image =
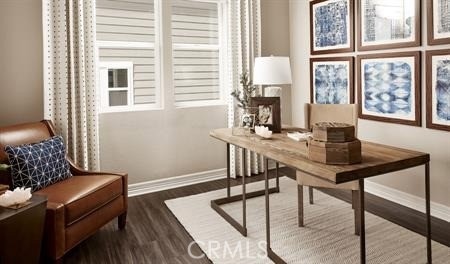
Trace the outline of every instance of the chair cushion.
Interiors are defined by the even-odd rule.
[[[37,143],[14,146],[7,145],[5,148],[11,167],[11,171],[13,187],[24,187],[31,188],[33,192],[55,183],[66,179],[72,176],[70,172],[70,168],[68,162],[65,157],[66,153],[62,137],[56,136]]]
[[[81,219],[119,196],[123,193],[122,186],[122,179],[120,176],[110,175],[89,175],[87,176],[74,176],[64,181],[55,184],[36,192],[36,194],[46,195],[49,202],[63,204],[65,209],[65,221],[66,227]]]

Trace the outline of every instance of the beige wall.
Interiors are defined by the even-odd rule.
[[[100,115],[99,121],[100,127],[100,136],[101,166],[103,170],[126,171],[130,174],[129,182],[134,183],[221,168],[225,168],[225,145],[211,138],[207,135],[212,128],[226,127],[226,106],[203,107],[180,109],[169,108],[164,111],[149,111],[129,113],[105,114]],[[43,119],[43,68],[42,25],[41,0],[1,0],[0,7],[0,77],[2,84],[0,90],[0,125],[39,120]]]
[[[0,126],[31,121],[40,121],[43,117],[43,81],[42,32],[41,1],[37,0],[0,0],[0,7],[0,106]]]
[[[450,133],[426,128],[401,125],[359,119],[359,133],[361,139],[431,153],[431,200],[450,207]],[[309,59],[310,55],[309,38],[309,2],[302,0],[290,0],[291,48],[291,58],[293,62],[294,82],[292,90],[293,122],[296,126],[304,123],[303,108],[304,103],[309,102]],[[372,181],[420,197],[424,197],[424,166],[401,172],[389,174],[370,179]],[[422,114],[425,113],[425,72],[423,69],[422,74]],[[401,50],[449,49],[450,45],[428,47],[424,44],[423,47],[405,49]],[[426,17],[425,8],[422,8],[422,29],[426,29]],[[423,31],[422,38],[424,43],[427,35]],[[355,53],[339,54],[340,56],[355,55]],[[423,114],[422,123],[425,124],[425,115]]]
[[[261,56],[268,56],[272,55],[277,56],[290,56],[290,49],[289,18],[289,0],[261,0]],[[282,85],[282,99],[281,106],[282,124],[292,124],[291,90],[291,85]]]
[[[177,176],[210,170],[225,168],[226,164],[226,149],[225,144],[209,137],[209,131],[215,128],[226,127],[226,106],[212,106],[208,107],[198,107],[179,109],[106,114],[100,115],[100,136],[101,170],[125,171],[129,173],[129,183],[135,183]]]
[[[170,76],[165,76],[166,85],[164,90],[165,98],[165,110],[122,113],[100,114],[100,149],[102,170],[126,170],[130,175],[130,183],[134,183],[177,176],[210,170],[225,168],[226,154],[225,144],[210,138],[208,134],[211,129],[227,126],[227,109],[226,105],[218,106],[195,107],[176,109],[170,99],[173,93],[171,86]],[[261,6],[262,18],[262,55],[289,55],[289,0],[262,0]],[[288,86],[283,88],[283,123],[291,124],[290,87]]]
[[[200,108],[173,110],[173,116],[159,112],[120,113],[115,118],[111,115],[104,115],[100,118],[102,153],[102,167],[105,169],[130,170],[130,183],[225,167],[224,145],[210,140],[206,133],[210,128],[226,126],[225,106],[216,106],[204,111]],[[42,39],[41,1],[31,0],[1,0],[0,5],[0,74],[0,125],[43,119]],[[303,125],[303,104],[309,100],[309,6],[307,1],[291,0],[288,9],[286,0],[262,0],[262,55],[286,55],[290,53],[294,83],[292,88],[283,89],[283,98],[287,90],[292,93],[292,119],[294,124]],[[432,200],[441,204],[450,205],[449,191],[450,187],[450,136],[448,132],[364,120],[360,120],[359,133],[363,139],[429,152],[432,158],[431,164]],[[400,190],[423,197],[422,167],[401,173],[386,175],[372,180]],[[136,147],[123,149],[119,146],[126,144]],[[433,47],[433,49],[450,48],[449,45]],[[283,121],[287,123],[285,118],[290,115],[283,112]],[[426,15],[422,16],[424,29]],[[174,125],[180,133],[174,134]],[[140,147],[142,151],[136,153],[135,149]],[[156,157],[154,162],[150,162],[150,157]],[[134,156],[133,161],[128,155]],[[423,112],[425,111],[423,98]]]
[[[100,154],[102,170],[114,170],[125,171],[129,173],[129,183],[136,183],[218,169],[226,168],[226,145],[209,137],[209,131],[213,129],[227,126],[227,105],[180,108],[174,106],[174,92],[171,72],[167,67],[170,61],[171,49],[165,49],[161,57],[162,73],[162,81],[161,79],[164,109],[148,111],[100,114],[99,122]],[[162,16],[163,37],[161,45],[165,47],[170,46],[171,40],[167,33],[170,29],[170,12]],[[169,7],[165,6],[162,12],[169,12]],[[170,5],[170,1],[162,1],[163,5]]]
[[[207,133],[212,129],[227,126],[226,105],[177,109],[167,106],[171,104],[169,99],[164,110],[108,114],[101,114],[99,120],[100,125],[101,165],[103,170],[127,171],[130,175],[130,183],[134,183],[216,169],[225,168],[225,145],[210,138]],[[39,120],[43,118],[42,20],[41,1],[35,0],[1,0],[0,5],[0,34],[3,38],[0,42],[0,78],[2,82],[0,97],[0,125]],[[262,7],[263,16],[262,43],[263,55],[289,55],[288,0],[263,0]],[[283,114],[284,123],[290,123],[290,88],[283,90]],[[166,89],[166,93],[171,93],[171,89]],[[268,22],[274,18],[276,23]],[[168,87],[171,81],[166,81]],[[283,27],[283,31],[276,30]]]

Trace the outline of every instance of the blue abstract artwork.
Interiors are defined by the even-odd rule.
[[[412,75],[413,77],[412,67],[408,62],[398,61],[394,62],[378,61],[372,61],[364,64],[363,72],[364,76],[363,83],[364,87],[363,100],[363,105],[365,110],[371,112],[371,114],[383,116],[407,117],[414,113],[414,101],[413,82]]]
[[[323,48],[349,44],[348,35],[349,25],[347,24],[349,20],[348,0],[331,1],[323,5],[318,5],[314,10],[314,43],[315,47]]]
[[[438,60],[436,66],[436,81],[435,85],[436,103],[435,116],[438,121],[449,122],[450,120],[450,60]]]
[[[314,102],[318,104],[344,104],[349,103],[349,68],[348,64],[319,64],[314,67],[314,78],[313,82],[314,88]]]
[[[446,0],[437,0],[438,4],[437,9],[439,14],[438,19],[438,33],[449,33],[450,31],[450,1]]]

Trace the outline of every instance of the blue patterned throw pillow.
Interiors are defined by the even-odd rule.
[[[5,152],[7,153],[11,167],[11,171],[13,187],[30,187],[33,192],[68,178],[72,176],[68,162],[65,157],[65,148],[62,137],[58,136],[55,136],[35,144],[26,144],[18,146],[5,146]]]

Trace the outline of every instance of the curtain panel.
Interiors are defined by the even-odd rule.
[[[260,0],[230,0],[228,3],[228,48],[229,46],[228,54],[229,84],[230,82],[229,92],[240,86],[239,79],[240,75],[247,70],[252,77],[254,58],[260,56],[261,52],[261,43]],[[243,165],[243,159],[241,150],[231,146],[230,154],[231,176],[244,176]],[[263,172],[263,158],[255,153],[247,151],[246,156],[247,170],[245,173],[246,176]],[[238,110],[233,97],[229,94],[228,101],[228,127],[238,125],[235,117]]]
[[[44,62],[44,108],[45,118],[53,121],[58,133],[63,136],[68,150],[68,154],[78,165],[87,169],[97,170],[99,166],[98,128],[96,87],[97,79],[96,69],[95,30],[95,0],[43,0]]]

